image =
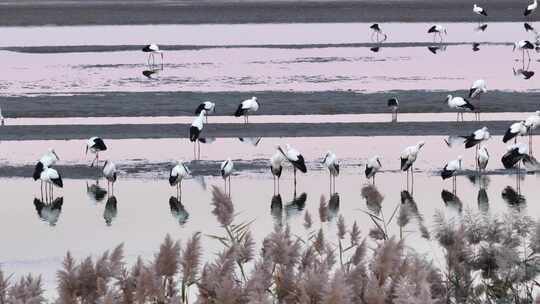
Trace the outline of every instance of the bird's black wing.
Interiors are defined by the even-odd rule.
[[[366,178],[370,178],[373,171],[374,171],[372,167],[366,165],[365,174]]]
[[[406,171],[410,168],[412,164],[409,161],[408,163],[408,158],[401,158],[401,165],[400,167],[402,171]]]
[[[99,137],[94,139],[94,145],[91,147],[101,151],[106,151],[107,149],[107,148],[103,140],[103,139],[99,138]]]
[[[33,174],[33,178],[35,182],[36,181],[39,179],[40,179],[41,173],[44,169],[43,163],[40,160],[35,166]]]
[[[201,113],[201,111],[205,109],[205,105],[206,104],[202,103],[196,108],[195,113],[196,115],[197,113],[197,115]]]
[[[61,188],[63,188],[63,181],[60,175],[60,173],[58,177],[59,178],[53,179],[50,180],[57,186]]]
[[[292,161],[292,164],[299,170],[303,173],[305,173],[307,172],[307,168],[306,167],[304,158],[302,155],[298,155],[298,160],[294,161]]]
[[[460,106],[460,108],[467,109],[471,111],[474,111],[475,107],[472,105],[470,101],[465,99],[465,103],[466,102],[464,105]]]
[[[505,153],[501,159],[502,162],[505,168],[508,169],[513,168],[523,157],[523,155],[519,153],[519,148],[515,148]]]
[[[435,25],[431,27],[428,31],[428,33],[432,33],[437,32],[436,30],[436,26]]]
[[[453,176],[453,171],[447,169],[447,165],[446,164],[441,172],[441,176],[443,180],[447,179]]]
[[[246,111],[243,107],[242,103],[240,103],[237,109],[234,114],[235,117],[239,117],[244,115]]]
[[[462,136],[463,139],[464,137],[465,148],[468,148],[466,149],[473,147],[479,143],[481,141],[476,139],[475,138],[474,132],[473,134],[466,136]]]
[[[397,107],[398,105],[398,100],[396,98],[392,98],[388,100],[387,105],[389,107]]]
[[[511,128],[508,128],[504,136],[503,137],[503,142],[505,143],[512,139],[513,138],[517,136],[517,133],[513,133],[511,132]]]
[[[191,126],[189,132],[189,137],[191,142],[195,142],[199,137],[200,133],[200,131],[197,127],[193,126]]]

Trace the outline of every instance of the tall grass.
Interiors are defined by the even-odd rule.
[[[361,232],[357,223],[347,224],[341,215],[335,221],[337,236],[325,234],[325,224],[315,228],[311,215],[306,212],[304,219],[305,237],[294,235],[288,226],[276,225],[257,251],[249,227],[249,223],[236,223],[234,203],[217,188],[212,188],[214,213],[223,229],[223,234],[208,236],[222,243],[223,247],[213,260],[202,263],[201,233],[196,233],[182,243],[167,235],[154,257],[146,262],[140,258],[131,267],[125,263],[122,245],[96,259],[89,257],[78,261],[68,252],[57,275],[58,304],[121,303],[147,303],[254,304],[261,303],[344,304],[491,303],[533,303],[540,269],[540,223],[519,213],[510,213],[499,217],[485,214],[466,212],[459,218],[446,219],[442,213],[436,213],[433,230],[428,231],[413,199],[408,193],[402,193],[402,202],[387,222],[382,214],[382,199],[372,187],[363,192],[374,225],[367,234]],[[45,303],[41,278],[29,274],[16,281],[0,272],[0,304],[24,304]],[[433,264],[432,257],[418,254],[406,244],[407,240],[403,231],[415,222],[419,234],[436,242],[444,252],[444,263]],[[329,221],[327,201],[322,197],[319,208],[320,223]],[[398,235],[393,235],[387,226],[393,217],[400,229]]]

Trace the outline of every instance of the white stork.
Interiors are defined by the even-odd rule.
[[[397,97],[392,97],[394,98],[390,98],[387,102],[387,106],[391,109],[392,113],[392,122],[397,122],[397,117],[399,109],[399,102]]]
[[[407,189],[409,189],[409,170],[411,173],[411,188],[415,187],[414,186],[414,170],[413,165],[417,158],[419,152],[421,148],[425,145],[425,141],[419,141],[416,145],[405,148],[401,153],[400,158],[401,162],[400,169],[407,172]]]
[[[86,146],[85,155],[90,151],[91,153],[95,154],[95,157],[92,162],[90,166],[90,167],[94,167],[94,162],[96,162],[96,166],[99,166],[99,153],[107,150],[107,146],[105,144],[103,139],[99,137],[91,137],[87,142]]]
[[[211,114],[215,113],[215,103],[208,101],[204,101],[196,108],[195,113],[197,115],[198,115],[203,111],[201,110],[205,110],[206,112],[205,117],[206,115],[206,123],[208,123],[208,115]]]
[[[103,171],[103,174],[107,181],[108,191],[110,186],[112,191],[111,190],[113,197],[114,195],[114,183],[116,182],[117,178],[117,171],[118,173],[116,166],[114,162],[107,160],[104,164],[102,171]]]
[[[34,181],[36,181],[41,178],[41,173],[47,168],[51,167],[56,164],[56,162],[60,159],[53,148],[49,148],[49,149],[40,159],[36,164],[34,169],[33,176]],[[41,187],[43,187],[43,180],[41,183]]]
[[[386,41],[387,37],[387,36],[381,29],[378,23],[375,23],[371,25],[370,28],[372,31],[371,37],[371,41],[378,43],[380,43]],[[380,41],[379,36],[383,36],[383,39],[381,40]],[[376,39],[374,41],[373,36],[376,35]]]
[[[437,25],[439,24],[435,25],[434,25],[428,29],[428,33],[433,34],[433,40],[435,43],[437,35],[439,38],[440,36],[440,42],[443,42],[443,34],[447,36],[447,32],[446,28],[441,25]]]
[[[201,110],[199,114],[194,120],[190,127],[189,132],[189,137],[190,141],[194,143],[194,155],[195,159],[199,159],[200,157],[200,141],[198,140],[203,129],[204,125],[204,118],[206,115],[206,110]]]
[[[46,168],[41,172],[40,177],[41,181],[46,184],[45,191],[45,195],[48,199],[51,202],[54,196],[53,190],[53,186],[60,187],[58,188],[63,188],[63,182],[61,176],[58,171],[52,168]],[[43,192],[42,195],[43,197]]]
[[[249,114],[257,112],[259,108],[259,104],[257,101],[257,97],[252,97],[252,98],[242,101],[239,105],[234,115],[236,117],[244,116],[244,122],[245,124],[249,123]]]
[[[478,99],[476,100],[480,101],[482,95],[487,92],[487,88],[486,81],[482,79],[477,79],[479,80],[474,81],[470,88],[469,93],[469,98],[474,99]],[[477,108],[476,115],[477,120],[480,120],[480,110],[478,109]]]
[[[529,116],[525,121],[525,126],[527,127],[527,131],[529,136],[529,151],[532,156],[532,140],[533,130],[534,130],[540,126],[540,111],[536,111],[533,115]]]
[[[177,192],[177,198],[180,198],[182,194],[181,185],[182,181],[188,177],[191,173],[189,169],[183,161],[177,161],[176,165],[172,168],[171,168],[169,176],[169,183],[171,187],[175,185]]]
[[[296,191],[296,171],[299,170],[303,173],[306,173],[307,171],[304,158],[300,152],[288,144],[286,146],[286,150],[285,152],[282,148],[278,146],[278,151],[293,165],[294,179],[294,188]]]
[[[536,10],[538,6],[538,4],[537,0],[534,0],[532,4],[528,5],[524,12],[524,16],[530,18],[530,14],[531,16]]]
[[[507,143],[509,140],[514,139],[514,143],[518,142],[517,141],[517,136],[523,136],[527,134],[527,128],[525,125],[525,121],[521,121],[519,122],[513,123],[507,130],[504,136],[503,137],[503,143]]]
[[[282,164],[284,160],[284,156],[283,155],[280,151],[276,151],[276,152],[270,159],[270,166],[271,172],[273,176],[274,182],[274,194],[276,194],[276,179],[277,181],[277,193],[279,193],[279,185],[280,179],[282,172],[282,168],[283,170]]]
[[[502,156],[501,160],[505,168],[508,169],[512,168],[518,165],[518,171],[519,169],[519,165],[521,161],[529,158],[528,153],[528,148],[526,144],[520,143],[516,143],[507,147],[507,152]]]
[[[478,15],[482,18],[481,16],[485,16],[486,17],[488,16],[486,10],[476,4],[474,4],[473,7],[473,12]]]
[[[338,175],[339,177],[340,169],[340,165],[336,155],[332,151],[328,151],[324,157],[322,161],[322,164],[327,168],[329,172],[330,182],[330,194],[335,193],[335,179]]]
[[[222,162],[220,169],[220,173],[225,183],[225,192],[230,198],[231,192],[231,175],[233,171],[234,167],[234,165],[233,161],[229,158],[228,159]],[[227,179],[228,181],[228,192],[227,189]]]
[[[463,112],[464,110],[474,111],[475,107],[467,100],[461,97],[453,97],[452,95],[448,95],[446,99],[446,102],[451,109],[453,109],[457,110],[457,120],[459,123],[459,118],[461,114],[461,121],[464,121]]]
[[[516,49],[521,51],[522,53],[522,60],[523,62],[525,57],[525,53],[527,54],[529,61],[531,60],[530,51],[535,49],[535,45],[531,42],[528,40],[520,40],[516,42],[515,42],[513,46],[513,51],[517,50]]]
[[[459,157],[455,160],[449,161],[443,168],[441,172],[441,176],[443,180],[445,180],[451,177],[452,177],[452,185],[453,193],[456,193],[457,188],[456,173],[460,170],[462,169],[462,156],[457,156]]]
[[[373,184],[375,184],[375,176],[378,171],[382,168],[382,165],[380,161],[380,157],[378,156],[374,156],[367,161],[365,171],[365,175],[367,179],[373,178],[372,179]]]
[[[484,146],[482,146],[478,151],[477,158],[476,158],[478,170],[481,171],[485,171],[486,168],[489,161],[489,154],[487,148]]]
[[[161,64],[163,67],[163,52],[159,47],[157,44],[150,44],[143,47],[142,50],[144,53],[148,53],[147,62],[149,66],[154,66],[155,64],[155,57],[154,59],[155,54],[160,54],[161,58]],[[150,63],[150,58],[153,61],[151,62]]]

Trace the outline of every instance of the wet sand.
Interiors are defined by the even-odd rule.
[[[247,126],[242,124],[206,124],[200,137],[226,137],[230,138],[241,137],[318,137],[341,136],[406,136],[413,135],[417,136],[438,135],[467,135],[484,126],[489,127],[491,135],[500,135],[504,134],[512,121],[487,121],[483,122],[467,121],[458,123],[454,122],[419,122],[397,123],[327,123],[309,124],[305,123],[291,124],[253,123]],[[98,135],[107,139],[185,138],[189,136],[189,124],[168,124],[136,125],[63,125],[7,126],[0,128],[0,141],[37,140],[57,140],[84,139]],[[257,116],[252,116],[251,121],[256,122]]]
[[[421,0],[400,0],[320,1],[154,1],[131,1],[33,1],[2,1],[3,6],[0,12],[0,26],[76,25],[131,24],[191,24],[212,23],[216,24],[231,23],[286,23],[313,22],[380,22],[397,21],[401,22],[440,21],[476,21],[477,17],[471,13],[472,2],[467,0],[445,1]],[[523,10],[528,2],[511,0],[491,0],[488,5],[489,21],[523,21]]]
[[[8,118],[37,117],[98,117],[133,116],[192,116],[194,110],[202,101],[209,100],[216,102],[216,115],[233,115],[240,101],[249,98],[253,95],[258,97],[261,106],[257,114],[264,115],[359,114],[374,113],[388,113],[386,102],[388,98],[399,96],[401,113],[426,113],[451,112],[445,101],[447,94],[466,97],[467,91],[432,92],[419,90],[373,93],[338,91],[316,92],[277,92],[272,91],[247,93],[243,92],[141,92],[135,93],[123,92],[84,94],[69,96],[39,95],[40,96],[0,97],[4,116]],[[491,91],[481,101],[482,112],[533,112],[539,109],[540,92],[515,92]]]

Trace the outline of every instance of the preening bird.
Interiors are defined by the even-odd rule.
[[[224,180],[225,184],[225,192],[230,198],[231,192],[231,175],[233,171],[234,167],[234,163],[233,162],[230,158],[224,161],[223,161],[221,165],[220,170],[221,175]],[[227,189],[227,179],[228,181],[228,192]]]
[[[507,147],[507,152],[502,156],[501,160],[505,168],[508,169],[515,167],[517,165],[519,165],[520,161],[524,160],[524,159],[529,157],[528,154],[528,146],[522,143],[517,143]]]
[[[513,138],[516,143],[517,141],[517,137],[518,135],[523,136],[527,134],[527,128],[525,125],[525,121],[521,121],[519,122],[513,123],[507,130],[504,136],[503,137],[503,142],[506,143]]]
[[[469,93],[469,98],[474,99],[480,100],[482,95],[487,92],[487,88],[486,81],[482,79],[477,79],[479,80],[474,81],[470,88]],[[478,121],[480,118],[480,113],[478,107],[475,115]]]
[[[41,181],[46,185],[45,190],[45,195],[49,201],[52,201],[54,196],[53,187],[54,186],[61,188],[63,188],[63,182],[61,176],[58,171],[52,168],[46,168],[41,172],[40,177]],[[42,195],[43,197],[43,192]]]
[[[446,101],[449,107],[458,111],[457,114],[457,121],[459,121],[459,118],[461,114],[461,120],[464,121],[463,112],[464,110],[474,111],[475,107],[467,100],[461,97],[453,97],[452,95],[448,95],[446,99]]]
[[[200,157],[200,143],[198,140],[203,129],[204,125],[204,118],[206,115],[206,110],[202,109],[199,114],[194,120],[190,127],[189,134],[190,141],[194,143],[194,155],[195,159],[199,159]]]
[[[478,15],[481,16],[488,16],[486,10],[476,4],[474,4],[473,7],[473,12]]]
[[[35,166],[33,176],[33,178],[36,182],[41,176],[41,172],[45,170],[46,168],[51,167],[56,164],[56,163],[59,159],[59,158],[54,149],[50,148],[47,153],[44,154],[40,159]]]
[[[117,169],[115,163],[111,161],[107,160],[104,164],[102,171],[103,171],[103,174],[107,181],[108,191],[110,186],[113,194],[114,196],[114,183],[116,182],[117,178]]]
[[[383,42],[387,39],[387,35],[382,31],[378,23],[375,23],[371,25],[370,28],[372,30],[371,39],[374,42],[379,43]],[[381,36],[384,38],[382,40],[378,37]],[[373,39],[375,37],[372,37],[376,35],[376,37],[377,38]]]
[[[282,172],[283,167],[282,166],[283,161],[285,160],[283,155],[280,151],[276,151],[276,152],[270,159],[270,166],[271,172],[273,176],[274,182],[274,195],[276,192],[276,179],[277,181],[277,193],[279,193],[279,183]]]
[[[530,50],[534,50],[535,49],[535,45],[531,42],[528,40],[521,40],[516,42],[515,42],[513,46],[513,51],[517,50],[515,49],[522,51],[522,59],[524,62],[525,54],[526,53],[527,55],[529,60],[531,59],[530,54]]]
[[[396,96],[392,98],[390,98],[387,102],[387,106],[391,109],[392,113],[392,122],[397,122],[397,118],[399,107],[399,102]]]
[[[171,168],[169,176],[169,182],[170,186],[175,186],[177,190],[177,198],[181,197],[182,193],[181,186],[182,180],[186,178],[192,173],[183,161],[177,161],[176,165],[172,168]]]
[[[286,151],[285,151],[280,147],[278,145],[278,151],[293,165],[294,177],[294,184],[296,190],[296,171],[299,170],[303,173],[306,173],[307,171],[304,158],[300,152],[292,147],[288,144],[286,146]]]
[[[142,50],[144,53],[148,53],[147,60],[148,65],[152,65],[151,66],[155,65],[155,57],[154,59],[155,54],[160,54],[161,58],[161,65],[163,65],[163,52],[159,47],[157,44],[150,44],[143,47]]]
[[[438,25],[433,25],[433,26],[429,28],[428,33],[433,34],[433,38],[434,42],[436,41],[436,37],[440,37],[440,42],[443,42],[443,34],[447,36],[447,32],[446,28],[441,25],[436,24]]]
[[[205,117],[206,115],[206,121],[208,124],[208,115],[211,114],[215,113],[215,103],[208,101],[204,101],[206,102],[202,102],[196,109],[194,114],[199,115],[203,109],[204,110],[206,111]]]
[[[257,112],[259,108],[259,104],[257,101],[257,97],[252,97],[252,98],[242,101],[239,105],[234,115],[236,117],[244,116],[244,120],[245,124],[249,123],[249,114]]]
[[[413,165],[417,158],[419,152],[421,148],[425,145],[425,141],[419,141],[416,145],[405,148],[401,153],[400,158],[401,162],[400,169],[407,172],[407,188],[409,188],[409,170],[411,173],[411,189],[414,185],[414,170]]]
[[[92,162],[90,166],[90,167],[94,167],[94,162],[96,162],[96,166],[99,166],[99,153],[107,150],[107,146],[105,144],[103,139],[99,137],[91,137],[87,142],[86,146],[85,155],[90,151],[91,153],[95,154],[95,157]]]
[[[372,179],[373,183],[374,185],[375,183],[375,176],[378,171],[382,168],[382,165],[380,161],[380,157],[378,156],[374,156],[367,161],[365,171],[365,175],[367,179]]]
[[[466,149],[476,146],[481,143],[488,140],[491,137],[487,127],[482,128],[475,131],[471,134],[467,136],[463,136],[464,141]]]
[[[484,146],[482,146],[478,151],[477,158],[476,158],[478,169],[481,171],[485,171],[486,168],[489,161],[489,154],[487,148]]]
[[[456,177],[456,173],[460,170],[462,169],[462,156],[457,156],[459,157],[455,160],[449,161],[443,168],[441,172],[441,176],[443,180],[445,180],[451,177],[452,177],[452,181],[453,191],[455,193],[457,189]]]
[[[527,132],[529,136],[529,151],[532,156],[532,139],[533,131],[540,126],[540,111],[536,111],[534,115],[529,116],[525,121],[525,125],[527,129]]]
[[[534,0],[532,4],[528,5],[524,12],[524,16],[529,16],[535,12],[538,6],[538,4],[537,0]]]
[[[340,171],[340,167],[339,162],[334,152],[328,151],[324,157],[322,161],[322,164],[328,169],[330,178],[330,191],[331,193],[335,193],[335,178],[339,175]]]

